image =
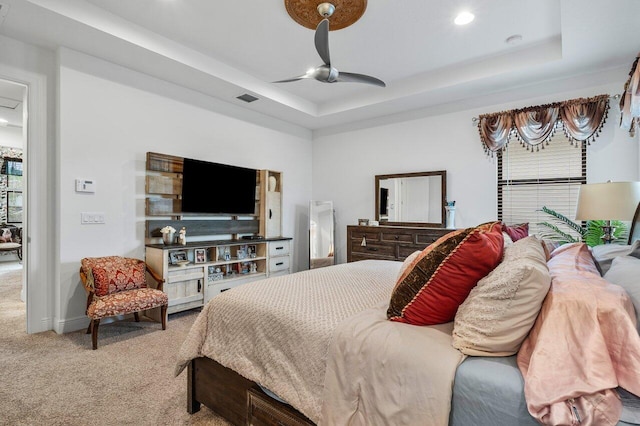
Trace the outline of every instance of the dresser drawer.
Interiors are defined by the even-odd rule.
[[[285,256],[281,257],[277,257],[269,259],[269,272],[272,273],[288,270],[290,266],[290,258]]]
[[[407,233],[403,233],[395,231],[382,231],[381,234],[381,241],[395,243],[393,242],[402,243],[413,243],[414,235]]]
[[[290,251],[290,246],[289,241],[278,241],[274,242],[269,242],[269,257],[289,255]]]
[[[274,400],[266,395],[259,389],[252,388],[247,391],[247,424],[254,426],[311,426],[314,424],[300,413],[292,409],[291,407]]]
[[[423,231],[416,233],[416,239],[415,243],[418,245],[423,245],[425,247],[431,244],[436,241],[443,236],[455,230],[450,229],[446,229],[431,229],[427,231]]]
[[[368,240],[366,246],[362,246],[360,241],[351,241],[351,254],[361,254],[369,256],[383,257],[387,257],[392,259],[396,259],[396,245],[388,244],[372,243]]]
[[[365,231],[357,230],[353,230],[348,234],[348,238],[355,240],[363,241],[361,240],[365,237],[367,241],[380,241],[380,233],[378,232]]]

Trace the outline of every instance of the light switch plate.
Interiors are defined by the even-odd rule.
[[[76,192],[95,193],[95,182],[94,180],[84,179],[76,179]]]
[[[81,224],[104,224],[105,222],[105,213],[103,212],[82,212],[81,215]]]

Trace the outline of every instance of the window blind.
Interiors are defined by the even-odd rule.
[[[507,224],[529,223],[530,234],[538,234],[540,228],[538,222],[549,221],[549,216],[538,210],[545,206],[556,211],[574,221],[580,184],[586,183],[586,149],[580,144],[572,146],[563,132],[558,132],[542,150],[532,152],[515,143],[509,144],[506,150],[498,154],[498,218]]]

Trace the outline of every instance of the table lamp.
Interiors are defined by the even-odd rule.
[[[613,233],[614,229],[611,225],[611,220],[616,220],[629,221],[633,219],[637,207],[640,200],[640,182],[606,182],[608,183],[586,184],[581,185],[578,197],[577,209],[575,219],[580,221],[593,220],[602,220],[606,221],[603,227],[603,233],[602,238],[606,244],[610,243],[614,238]]]

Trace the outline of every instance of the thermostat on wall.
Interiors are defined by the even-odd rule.
[[[93,180],[81,179],[76,179],[76,192],[95,193],[95,181]]]

